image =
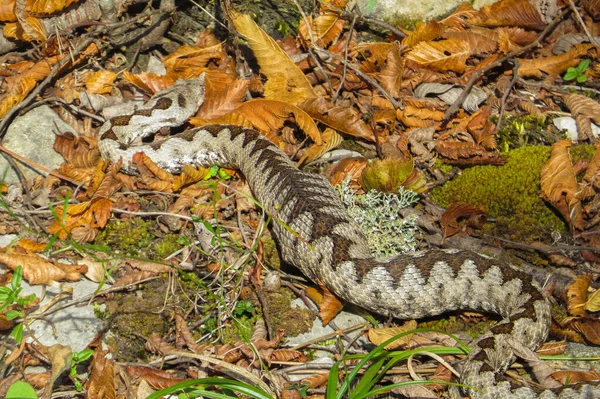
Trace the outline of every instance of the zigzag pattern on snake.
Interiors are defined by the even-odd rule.
[[[515,387],[501,375],[515,360],[515,350],[520,354],[535,349],[546,340],[551,319],[549,303],[531,277],[478,254],[453,250],[436,250],[400,256],[384,261],[372,258],[365,238],[357,225],[350,219],[335,191],[324,177],[300,171],[279,148],[255,131],[234,126],[214,125],[187,131],[157,144],[129,147],[119,142],[129,142],[141,131],[135,127],[139,122],[162,126],[162,116],[183,123],[203,101],[203,76],[191,82],[178,81],[173,88],[158,93],[142,108],[129,115],[119,117],[107,122],[101,129],[100,149],[103,157],[116,162],[122,159],[126,168],[134,153],[142,151],[162,167],[175,172],[187,163],[208,166],[217,165],[237,168],[244,174],[254,195],[272,219],[271,231],[279,243],[283,259],[296,266],[313,281],[319,281],[340,298],[374,312],[402,319],[422,318],[450,311],[467,309],[495,313],[503,319],[475,342],[470,353],[460,366],[462,384],[472,387],[467,393],[474,399],[527,398],[600,398],[600,386],[584,385],[540,392],[528,387]],[[189,90],[182,96],[181,90]]]

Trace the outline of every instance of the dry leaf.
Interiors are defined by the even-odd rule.
[[[574,316],[587,316],[584,307],[587,300],[587,292],[592,279],[592,275],[589,274],[581,276],[574,279],[573,283],[568,286],[566,291],[567,303],[567,309],[569,313]]]
[[[370,329],[368,332],[368,337],[371,342],[376,345],[379,345],[397,335],[417,328],[417,322],[413,320],[405,322],[402,326],[392,328]],[[395,340],[384,347],[387,350],[392,350],[409,345],[413,334],[407,334]]]
[[[572,229],[582,230],[584,227],[583,212],[580,200],[581,194],[570,158],[569,149],[571,142],[567,140],[562,140],[553,145],[550,159],[544,166],[541,172],[540,180],[541,188],[541,197],[553,205],[562,215],[564,219],[568,222]]]
[[[236,29],[244,38],[252,49],[263,74],[267,77],[264,94],[266,99],[271,99],[295,104],[316,96],[308,79],[276,42],[255,23],[250,16],[232,12],[231,19]]]

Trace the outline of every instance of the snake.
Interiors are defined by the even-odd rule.
[[[131,161],[134,153],[143,152],[159,166],[170,172],[180,172],[184,165],[217,166],[238,169],[244,176],[254,196],[272,220],[270,230],[278,242],[282,259],[295,266],[313,282],[322,284],[339,298],[380,315],[402,319],[418,319],[458,310],[470,310],[497,314],[502,319],[471,344],[469,354],[458,365],[463,392],[474,399],[561,398],[600,398],[600,387],[591,383],[540,390],[523,383],[518,384],[505,377],[504,372],[518,358],[530,353],[547,340],[551,319],[550,304],[540,287],[531,276],[481,254],[453,249],[434,249],[382,259],[372,256],[366,239],[357,223],[348,215],[337,193],[324,176],[301,171],[279,147],[255,130],[231,125],[213,125],[194,128],[152,144],[130,145],[136,139],[146,137],[161,128],[181,125],[197,112],[204,100],[204,73],[199,78],[178,81],[170,87],[158,92],[143,105],[131,112],[108,119],[99,129],[99,147],[101,155],[112,162],[122,162],[123,171],[135,173]]]

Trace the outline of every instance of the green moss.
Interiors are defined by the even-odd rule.
[[[118,220],[110,221],[104,229],[100,233],[95,241],[95,245],[105,245],[118,251],[120,254],[138,256],[145,256],[144,251],[150,247],[155,237],[152,231],[152,227],[155,223],[151,221],[145,221],[139,218],[128,220]]]
[[[152,259],[156,259],[160,260],[166,258],[175,252],[181,249],[183,246],[179,241],[180,236],[175,234],[168,234],[159,240],[153,247],[149,249],[149,257]]]
[[[446,164],[443,162],[438,158],[439,159],[436,159],[432,167],[432,169],[438,170],[442,172],[443,174],[447,174],[451,172],[454,166]]]
[[[507,115],[503,121],[496,137],[500,151],[504,152],[527,145],[535,145],[540,144],[544,145],[552,142],[552,139],[547,132],[548,120],[531,115]]]
[[[477,166],[466,170],[458,177],[439,188],[434,189],[431,194],[435,202],[446,208],[456,202],[467,202],[473,205],[484,207],[489,217],[496,219],[495,223],[486,225],[484,229],[493,234],[527,242],[547,238],[552,231],[567,233],[567,226],[554,210],[540,198],[540,171],[550,156],[551,146],[525,146],[508,152],[508,162],[501,166]],[[594,146],[579,146],[572,149],[572,157],[574,161],[581,158],[591,158]]]

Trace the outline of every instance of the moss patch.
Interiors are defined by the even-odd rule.
[[[527,242],[548,238],[551,232],[567,233],[567,227],[563,220],[540,197],[540,171],[550,157],[551,146],[525,146],[508,152],[508,162],[501,166],[477,166],[464,170],[462,174],[443,186],[433,190],[431,194],[434,201],[445,208],[456,202],[467,202],[473,205],[484,207],[489,217],[496,219],[495,223],[489,223],[483,229],[489,233]],[[571,152],[574,161],[581,158],[590,158],[593,153],[593,146],[579,146],[573,148]]]

